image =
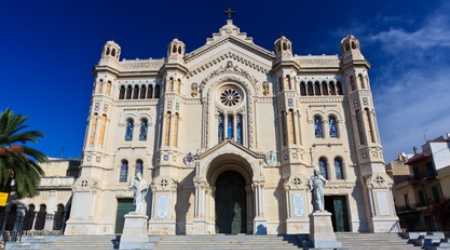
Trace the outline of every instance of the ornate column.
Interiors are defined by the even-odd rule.
[[[155,179],[151,186],[152,192],[152,203],[151,218],[149,222],[149,234],[158,235],[174,235],[176,232],[176,215],[175,206],[177,199],[177,183],[172,179],[168,177],[160,177]]]
[[[252,186],[254,192],[255,202],[255,214],[253,230],[254,234],[262,235],[267,234],[267,222],[265,218],[264,217],[264,181],[262,180],[254,180]]]
[[[195,192],[194,216],[193,225],[193,230],[192,234],[208,234],[207,225],[207,220],[205,212],[206,208],[207,182],[199,178],[195,178],[194,180]]]
[[[308,194],[309,190],[307,184],[307,179],[299,176],[294,176],[287,180],[284,185],[286,204],[286,216],[287,214],[286,223],[286,233],[290,234],[309,233],[309,220],[308,216],[309,212],[308,210],[310,202],[308,200]]]
[[[370,207],[370,213],[372,220],[372,232],[398,232],[400,229],[400,225],[397,223],[393,223],[391,222],[399,220],[395,214],[395,208],[394,201],[392,193],[392,188],[393,182],[391,178],[387,175],[383,174],[376,174],[366,178],[366,187],[368,192]]]

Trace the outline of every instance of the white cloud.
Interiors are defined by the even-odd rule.
[[[450,131],[450,60],[446,57],[450,52],[450,18],[447,13],[447,6],[443,6],[428,16],[423,24],[411,31],[407,31],[403,28],[395,27],[370,35],[366,35],[365,41],[379,46],[381,53],[385,52],[383,65],[379,65],[378,75],[372,77],[378,80],[374,95],[378,112],[379,124],[384,144],[386,160],[392,160],[398,152],[411,151],[414,145],[419,146],[423,144],[425,139],[431,139]]]
[[[402,50],[410,48],[429,49],[437,47],[450,47],[450,21],[448,13],[449,7],[445,6],[440,8],[429,16],[421,27],[415,31],[409,32],[401,28],[392,27],[387,31],[383,31],[373,35],[369,36],[369,39],[373,41],[380,42],[384,45],[383,48],[388,51],[395,53],[398,49]]]

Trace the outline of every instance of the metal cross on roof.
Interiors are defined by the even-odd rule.
[[[230,8],[228,8],[224,11],[227,17],[227,19],[232,19],[234,14],[236,13],[235,11]]]

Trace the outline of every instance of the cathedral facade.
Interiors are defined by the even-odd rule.
[[[121,60],[121,47],[111,40],[106,43],[94,72],[95,79],[84,144],[81,175],[74,184],[71,210],[64,234],[105,234],[120,233],[123,227],[123,216],[133,209],[133,194],[129,187],[135,175],[140,171],[149,185],[147,199],[148,233],[153,235],[238,233],[261,234],[309,233],[309,215],[312,211],[311,198],[308,180],[316,168],[327,180],[325,191],[325,208],[332,213],[334,231],[373,232],[395,231],[398,227],[391,190],[392,182],[385,172],[385,167],[368,73],[369,65],[361,52],[359,41],[351,35],[342,38],[340,55],[295,55],[290,40],[283,36],[276,40],[272,51],[259,46],[230,19],[199,48],[188,53],[182,40],[174,39],[168,45],[166,57],[161,59]]]

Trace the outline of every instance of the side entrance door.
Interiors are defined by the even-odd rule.
[[[121,234],[123,231],[124,224],[125,220],[124,216],[128,213],[135,210],[133,199],[129,199],[127,198],[125,199],[118,199],[118,203],[116,216],[115,231],[116,234]]]
[[[348,231],[350,230],[349,225],[348,211],[347,204],[346,200],[347,200],[345,196],[325,196],[325,208],[328,212],[332,213],[332,220],[333,228],[335,232],[343,232]]]

